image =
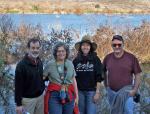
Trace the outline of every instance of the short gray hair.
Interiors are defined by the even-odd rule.
[[[68,47],[65,43],[61,42],[60,42],[56,43],[56,44],[53,48],[53,55],[56,60],[57,56],[57,52],[59,47],[64,47],[64,48],[66,52],[66,60],[68,57],[70,52],[69,51],[69,45]]]

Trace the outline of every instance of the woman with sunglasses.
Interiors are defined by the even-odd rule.
[[[75,67],[76,73],[77,74],[76,77],[79,93],[79,108],[80,114],[96,114],[96,104],[98,101],[100,97],[100,89],[102,78],[102,65],[100,60],[96,54],[95,49],[96,51],[97,46],[96,43],[95,43],[91,41],[91,37],[89,35],[85,35],[79,43],[78,41],[75,45],[75,47],[78,52],[77,56],[74,60],[73,63]]]

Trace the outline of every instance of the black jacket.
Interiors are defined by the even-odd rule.
[[[94,91],[96,90],[96,84],[97,82],[101,82],[103,80],[102,75],[102,65],[100,60],[96,54],[97,53],[92,53],[94,54],[91,54],[86,57],[82,55],[78,55],[74,60],[73,62],[77,76],[76,77],[78,88],[79,90]]]
[[[32,98],[40,96],[43,92],[45,87],[44,85],[43,76],[43,65],[40,59],[38,57],[37,61],[39,62],[35,63],[26,55],[17,65],[15,73],[15,101],[17,106],[21,106],[22,104],[21,102],[23,97],[26,98]]]

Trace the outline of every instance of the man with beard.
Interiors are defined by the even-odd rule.
[[[23,112],[28,112],[31,114],[44,114],[44,94],[43,96],[44,89],[43,72],[43,65],[39,57],[40,50],[41,46],[41,44],[39,40],[35,38],[33,38],[29,40],[27,45],[28,51],[24,58],[18,63],[16,68],[15,75],[15,94],[16,110],[17,114],[23,114]]]

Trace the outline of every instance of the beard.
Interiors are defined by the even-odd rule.
[[[39,53],[35,52],[30,52],[29,55],[34,58],[36,59],[39,55]]]

